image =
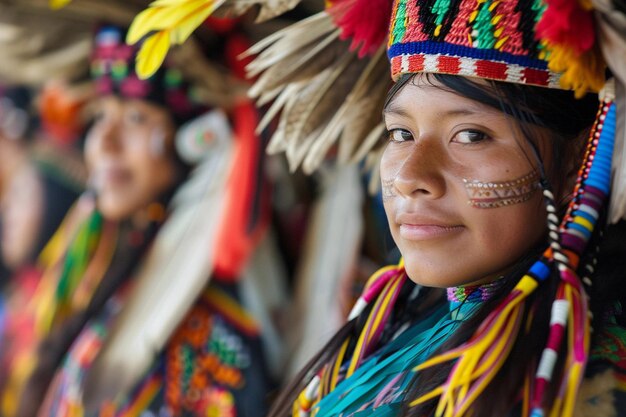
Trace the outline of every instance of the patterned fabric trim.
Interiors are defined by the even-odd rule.
[[[626,329],[619,325],[614,323],[606,324],[606,326],[599,336],[597,341],[592,347],[590,358],[590,363],[596,362],[605,363],[611,366],[615,372],[617,383],[617,388],[622,391],[626,391]]]
[[[255,318],[248,313],[240,304],[229,295],[223,291],[214,287],[209,287],[201,297],[207,307],[219,314],[228,322],[240,331],[251,337],[260,335],[260,330],[259,325]]]
[[[472,77],[539,86],[560,89],[559,81],[560,75],[545,69],[531,68],[515,64],[479,59],[463,57],[427,54],[405,54],[391,57],[392,78],[396,81],[402,74],[411,73],[439,73]]]
[[[129,397],[133,399],[117,414],[117,417],[135,417],[139,416],[147,409],[149,405],[157,396],[163,385],[163,377],[158,368],[152,370],[152,373],[133,395]],[[108,417],[103,412],[101,417]]]

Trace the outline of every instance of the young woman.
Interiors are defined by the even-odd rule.
[[[227,115],[219,110],[210,111],[193,99],[193,90],[177,68],[169,64],[148,80],[140,80],[134,73],[135,48],[125,45],[123,29],[108,26],[98,32],[91,65],[99,96],[94,104],[96,117],[87,135],[85,153],[97,211],[107,222],[116,222],[119,230],[112,255],[100,249],[102,242],[78,235],[70,245],[92,254],[85,260],[69,257],[53,287],[55,295],[65,293],[50,320],[53,329],[40,346],[37,364],[24,389],[17,416],[124,415],[147,415],[168,413],[172,415],[252,415],[265,406],[265,395],[271,386],[262,349],[259,321],[243,307],[237,277],[217,276],[207,286],[209,269],[193,270],[194,266],[228,244],[204,247],[177,240],[181,235],[195,237],[206,224],[197,221],[210,217],[213,227],[222,219],[216,208],[225,195],[243,197],[253,205],[256,182],[249,181],[233,193],[224,188],[228,178],[241,186],[241,176],[227,177],[233,138]],[[199,165],[184,186],[180,186],[190,170],[179,154],[181,133],[200,120],[200,127],[193,129],[184,152],[187,162],[212,161],[213,165]],[[246,223],[246,233],[258,235],[265,218],[261,210],[254,222]],[[128,342],[131,347],[122,350],[128,366],[122,367],[108,354]],[[189,281],[203,284],[186,295],[170,288],[174,284],[189,289]],[[249,259],[248,247],[235,259],[228,260],[238,268]],[[129,376],[127,370],[146,360],[147,366]],[[222,198],[206,206],[206,196],[217,193]],[[130,325],[130,339],[117,337]],[[246,176],[257,172],[241,163]],[[259,239],[252,239],[244,242],[254,248]],[[165,322],[173,327],[153,332]],[[148,352],[141,349],[145,341],[151,343]],[[255,123],[247,123],[251,128],[239,134],[249,134]],[[157,348],[155,337],[165,339]],[[239,206],[245,218],[247,206]],[[172,272],[171,264],[181,267]]]
[[[185,178],[188,169],[175,154],[173,140],[175,128],[174,116],[164,108],[159,96],[159,85],[151,89],[156,93],[149,99],[140,99],[141,90],[135,89],[137,99],[126,99],[112,93],[124,83],[117,79],[116,83],[99,82],[101,97],[94,105],[95,119],[87,135],[84,154],[89,175],[90,191],[84,195],[51,241],[48,252],[53,252],[31,305],[34,314],[37,338],[26,352],[29,358],[22,360],[25,364],[12,375],[18,388],[10,394],[15,405],[6,409],[13,415],[35,415],[55,371],[83,326],[128,279],[165,219],[165,207],[178,184]],[[111,52],[105,48],[110,39],[103,30],[102,41],[103,54]],[[180,117],[192,117],[202,110],[198,106],[193,114]]]
[[[377,35],[391,20],[387,52],[394,81],[383,108],[386,141],[380,164],[382,194],[391,234],[403,257],[398,265],[384,268],[370,279],[347,324],[289,385],[275,403],[270,416],[522,416],[623,415],[626,411],[623,388],[626,339],[622,309],[626,296],[620,277],[626,248],[623,243],[624,222],[608,225],[606,203],[611,184],[611,158],[616,125],[614,92],[609,81],[599,96],[595,94],[606,84],[599,45],[593,46],[593,16],[574,1],[556,5],[524,0],[439,2],[398,0],[371,2],[333,2],[326,17],[319,15],[316,22],[332,19],[361,55],[378,50]],[[284,53],[281,61],[262,66],[265,55],[269,63],[289,33],[303,33],[313,19],[264,43],[260,61],[255,68],[267,68],[255,91],[294,91],[302,93],[284,104],[283,132],[290,132],[289,112],[311,99],[323,100],[350,80],[356,85],[337,114],[347,120],[365,109],[346,106],[367,103],[365,91],[377,92],[382,80],[371,81],[379,66],[362,64],[346,55],[324,61],[329,71],[306,69],[311,84],[328,90],[314,95],[300,80],[268,85],[269,75],[303,55]],[[317,54],[319,42],[299,45],[310,56]],[[307,121],[312,123],[325,117],[322,109]],[[328,27],[327,41],[338,34]],[[310,153],[321,152],[314,144]]]

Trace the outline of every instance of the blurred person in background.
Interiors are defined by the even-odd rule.
[[[63,225],[55,238],[65,242],[35,295],[41,341],[19,401],[16,416],[123,415],[258,415],[266,406],[266,395],[273,386],[265,353],[277,345],[277,339],[264,337],[271,332],[266,306],[275,303],[276,291],[258,276],[276,278],[276,257],[269,244],[266,187],[263,181],[259,138],[253,133],[257,114],[250,102],[240,100],[226,111],[202,105],[189,81],[173,60],[145,81],[136,77],[134,65],[136,48],[124,44],[125,30],[109,25],[98,30],[90,65],[98,96],[93,105],[95,117],[86,137],[85,154],[94,206],[73,231]],[[246,48],[228,27],[223,41],[232,43],[223,49],[233,55]],[[257,288],[262,287],[272,295],[265,298]]]
[[[24,158],[24,145],[32,127],[35,122],[31,108],[32,96],[31,90],[25,86],[7,86],[0,86],[0,200],[4,193],[11,178]],[[10,271],[4,263],[4,261],[0,261],[0,285],[4,285],[10,275]]]
[[[10,408],[14,401],[13,382],[6,379],[13,373],[20,374],[24,365],[21,352],[32,344],[35,336],[33,317],[24,306],[29,304],[41,277],[45,260],[39,259],[45,246],[60,225],[66,214],[84,188],[85,172],[80,154],[76,148],[82,132],[81,113],[83,98],[70,93],[68,88],[61,84],[51,84],[44,88],[37,100],[37,118],[33,117],[29,122],[30,137],[22,139],[20,154],[23,153],[14,172],[9,178],[0,203],[0,245],[2,260],[11,273],[5,289],[6,305],[6,319],[1,333],[0,356],[0,386],[6,394],[2,402]]]

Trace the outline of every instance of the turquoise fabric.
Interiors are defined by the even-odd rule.
[[[419,321],[401,333],[364,362],[360,368],[350,377],[338,384],[336,388],[318,403],[316,417],[340,416],[345,417],[386,417],[397,416],[400,412],[405,391],[414,376],[412,369],[433,355],[435,350],[440,347],[459,326],[481,304],[467,301],[463,303],[445,303],[432,314]]]

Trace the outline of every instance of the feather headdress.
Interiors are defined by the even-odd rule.
[[[302,165],[306,172],[313,172],[329,152],[336,150],[340,161],[345,162],[363,159],[377,143],[383,130],[379,115],[390,82],[382,82],[389,67],[384,53],[385,29],[391,10],[389,1],[339,0],[327,3],[327,10],[285,30],[275,33],[251,49],[249,53],[260,55],[249,68],[250,75],[260,77],[250,93],[261,104],[272,103],[267,115],[259,125],[259,130],[268,125],[274,116],[280,114],[278,126],[269,146],[271,152],[286,151],[292,170]],[[148,77],[158,69],[171,45],[179,45],[187,41],[192,32],[202,25],[209,16],[238,16],[256,8],[256,22],[262,22],[282,14],[296,7],[302,0],[156,0],[135,18],[127,36],[127,41],[132,44],[144,39],[138,57],[137,70],[140,77]],[[52,1],[52,7],[63,7],[67,15],[87,0],[75,1]],[[336,106],[345,100],[338,112]]]

